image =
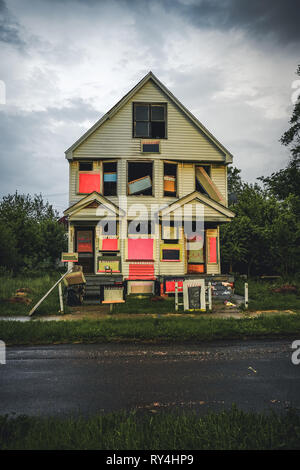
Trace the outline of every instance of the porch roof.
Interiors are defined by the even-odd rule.
[[[181,198],[160,210],[158,213],[159,217],[163,218],[172,215],[170,214],[176,215],[176,211],[177,211],[186,206],[192,205],[193,203],[202,205],[210,209],[208,216],[205,216],[205,220],[210,221],[230,221],[235,215],[233,212],[222,204],[201,193],[195,191]]]
[[[124,210],[120,209],[117,205],[113,203],[105,197],[98,193],[99,192],[94,191],[94,192],[86,196],[79,201],[72,205],[63,212],[65,216],[73,217],[75,214],[88,208],[91,204],[95,203],[99,206],[96,208],[96,212],[101,207],[107,211],[109,215],[118,216],[124,216],[125,214]]]

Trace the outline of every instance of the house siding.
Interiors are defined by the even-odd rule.
[[[103,161],[112,160],[117,161],[117,196],[104,196],[114,204],[124,210],[126,215],[120,218],[119,225],[119,233],[124,234],[120,239],[120,249],[122,272],[124,280],[129,276],[129,266],[132,262],[127,260],[127,221],[139,216],[138,205],[142,204],[148,213],[149,220],[161,209],[188,195],[195,191],[195,165],[210,165],[210,177],[224,199],[221,203],[227,207],[227,169],[225,155],[191,120],[153,81],[149,80],[129,101],[84,140],[72,153],[72,158],[69,162],[69,203],[71,207],[86,196],[78,193],[79,160],[93,160],[95,169],[101,172]],[[133,102],[167,102],[167,139],[160,139],[160,154],[141,154],[141,139],[132,137],[132,118]],[[127,196],[128,166],[129,161],[153,161],[152,185],[153,191],[153,196]],[[160,236],[154,240],[154,276],[184,276],[187,272],[187,256],[183,228],[181,228],[179,242],[182,246],[182,255],[180,261],[160,261]],[[83,207],[70,215],[69,244],[69,250],[74,251],[74,226],[79,223],[87,225],[91,222],[96,223],[99,219],[97,208]],[[202,206],[205,223],[213,221],[218,245],[218,253],[220,253],[218,224],[229,221],[229,216],[223,214],[209,205],[199,203],[199,198],[183,206],[187,209],[193,209],[194,215],[196,206]],[[164,197],[164,165],[166,161],[177,163],[177,197]],[[206,263],[206,274],[220,274],[220,260],[218,256],[218,262],[213,264]],[[95,243],[95,272],[97,272],[97,247]],[[103,194],[103,181],[101,181],[101,194]]]
[[[166,102],[168,110],[167,129],[168,127],[167,139],[161,139],[161,156],[153,155],[153,158],[165,158],[185,160],[199,160],[225,162],[225,155],[213,144],[165,94],[150,80],[109,120],[106,121],[73,151],[73,158],[108,158],[141,157],[140,138],[132,138],[132,103],[136,101],[145,102]]]

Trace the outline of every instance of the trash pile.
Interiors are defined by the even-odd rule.
[[[225,300],[224,303],[226,307],[236,307],[236,304],[233,303],[228,300]]]
[[[233,283],[220,281],[213,281],[212,283],[211,281],[212,289],[212,293],[213,297],[217,297],[221,299],[226,299],[228,300],[233,294]]]
[[[65,289],[65,293],[66,301],[68,306],[77,306],[82,304],[85,292],[86,280],[80,266],[76,266],[73,270],[73,272],[69,273],[64,279]]]
[[[275,293],[297,293],[297,287],[295,286],[286,284],[276,288],[271,289],[272,292]]]
[[[32,301],[32,299],[28,297],[28,294],[32,293],[32,290],[29,288],[18,288],[15,293],[12,297],[7,300],[10,303],[19,303],[30,304]]]

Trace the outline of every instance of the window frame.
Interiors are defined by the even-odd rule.
[[[163,197],[176,198],[178,197],[178,176],[179,172],[178,168],[179,166],[177,162],[163,160]],[[175,185],[175,191],[173,195],[167,194],[165,194],[169,191],[165,191],[164,188],[164,184],[165,176],[169,176],[167,175],[165,175],[165,166],[167,165],[176,165]]]
[[[134,159],[136,160],[127,160],[126,171],[126,193],[127,197],[132,197],[130,198],[137,197],[151,197],[151,198],[155,197],[155,193],[154,178],[155,171],[154,160],[146,160],[144,159],[138,160]],[[129,165],[130,163],[147,164],[151,164],[151,176],[149,175],[151,178],[152,185],[151,190],[152,188],[152,193],[150,194],[130,194],[129,191],[128,184],[130,183],[129,180]]]
[[[103,187],[102,176],[102,164],[99,168],[99,166],[95,160],[89,160],[85,161],[83,160],[79,160],[77,161],[76,172],[76,194],[81,196],[92,194],[92,192],[81,192],[80,189],[80,175],[82,174],[99,175],[100,181],[100,189],[99,194],[102,194]],[[92,170],[80,170],[80,164],[82,163],[91,163],[92,165]]]
[[[138,102],[132,102],[132,138],[137,139],[152,139],[159,140],[157,139],[163,140],[168,139],[168,131],[167,133],[168,125],[168,119],[167,121],[168,111],[167,102]],[[151,130],[152,135],[152,129],[149,129],[149,124],[150,126],[152,121],[151,119],[152,117],[151,106],[164,106],[164,120],[156,120],[152,122],[165,122],[165,130],[164,137],[158,137],[150,135],[144,135],[136,136],[136,122],[148,122],[148,129]],[[148,106],[148,120],[142,120],[136,121],[135,116],[136,115],[135,110],[136,105],[141,105]]]
[[[102,181],[102,192],[101,194],[106,197],[114,197],[118,196],[118,160],[103,160],[101,165]],[[105,194],[104,185],[104,173],[105,175],[104,169],[104,165],[107,163],[115,163],[116,165],[116,194],[112,195],[108,194]],[[112,173],[110,172],[105,172],[108,173]]]

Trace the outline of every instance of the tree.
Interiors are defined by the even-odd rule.
[[[230,224],[221,227],[221,247],[222,261],[228,264],[230,270],[246,272],[248,275],[262,273],[274,268],[273,260],[270,255],[268,248],[270,244],[273,220],[278,216],[279,210],[278,203],[274,197],[266,197],[266,191],[256,184],[251,184],[241,183],[237,202],[231,207],[236,215]]]
[[[234,204],[236,203],[238,198],[238,194],[240,193],[242,186],[242,180],[240,175],[241,171],[241,170],[235,167],[228,166],[228,170],[227,177],[228,178],[227,182],[228,186],[229,204]]]
[[[300,96],[299,96],[293,110],[292,116],[289,121],[290,127],[281,137],[280,142],[285,146],[289,147],[291,155],[290,160],[286,168],[282,169],[277,172],[272,173],[270,177],[261,177],[257,179],[262,181],[268,191],[272,194],[283,200],[291,194],[297,195],[300,198]],[[300,66],[299,64],[296,74],[300,77]]]
[[[24,195],[16,193],[12,195],[5,196],[0,203],[0,224],[2,228],[2,236],[7,239],[4,242],[4,250],[9,250],[9,242],[7,233],[11,235],[15,248],[12,267],[15,273],[25,269],[38,269],[44,266],[54,267],[56,259],[60,257],[60,253],[65,250],[66,244],[65,230],[62,224],[58,223],[58,214],[48,202],[44,202],[41,195]],[[3,266],[8,266],[8,259],[2,256],[1,261]]]
[[[14,266],[19,264],[19,258],[18,260],[19,255],[17,247],[17,242],[16,237],[14,233],[10,227],[8,227],[4,221],[0,220],[0,266],[1,266],[7,269],[12,270]]]
[[[290,146],[291,156],[291,163],[299,169],[300,159],[300,95],[299,95],[295,104],[291,119],[290,120],[291,127],[284,133],[280,140],[282,144],[286,146]],[[300,64],[298,66],[296,74],[300,77]]]

